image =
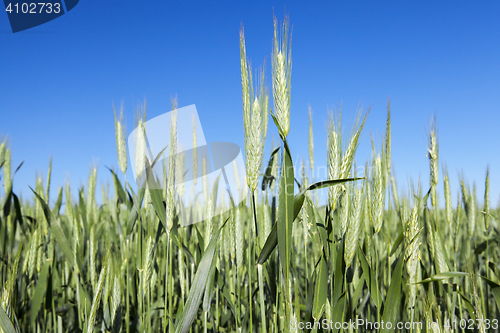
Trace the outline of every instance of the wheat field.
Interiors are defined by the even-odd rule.
[[[86,188],[72,189],[69,184],[56,190],[56,204],[48,205],[51,188],[51,164],[45,180],[38,176],[29,198],[19,198],[16,191],[9,138],[2,139],[0,149],[1,179],[4,191],[0,201],[0,330],[5,333],[22,332],[293,332],[498,332],[500,315],[500,260],[499,209],[489,206],[489,170],[486,165],[484,203],[480,207],[475,184],[469,184],[464,175],[460,179],[460,193],[451,193],[448,171],[440,159],[439,142],[434,120],[430,124],[427,152],[429,163],[430,184],[413,184],[407,192],[398,192],[391,152],[391,111],[388,103],[386,130],[382,138],[372,139],[372,155],[359,173],[354,159],[369,111],[360,112],[351,128],[343,128],[341,113],[332,114],[328,124],[328,150],[315,153],[310,109],[309,163],[292,160],[293,147],[288,145],[287,137],[304,133],[290,133],[290,107],[292,64],[291,39],[287,17],[282,22],[274,19],[274,41],[271,60],[271,88],[265,85],[265,67],[254,78],[247,57],[243,27],[240,32],[241,76],[246,177],[249,193],[246,201],[223,214],[213,216],[196,200],[188,208],[195,214],[206,217],[202,223],[181,227],[174,203],[177,194],[171,181],[163,189],[143,188],[134,189],[125,179],[128,163],[123,113],[114,115],[119,170],[108,170],[113,188],[98,187],[96,167],[91,168]],[[315,154],[327,155],[328,179],[313,183],[310,176]],[[277,128],[281,141],[269,156],[264,156],[268,124]],[[320,204],[316,190],[328,188],[327,204]],[[175,179],[175,167],[167,168],[168,179]],[[444,194],[445,203],[439,203],[440,194]],[[209,200],[216,202],[216,192]]]

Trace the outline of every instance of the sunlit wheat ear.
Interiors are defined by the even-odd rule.
[[[113,289],[111,307],[111,323],[114,323],[116,317],[117,311],[120,305],[121,299],[121,289],[120,280],[118,275],[117,274],[114,278]]]
[[[144,265],[142,269],[143,279],[143,292],[146,293],[150,287],[151,279],[153,273],[154,263],[153,250],[154,252],[154,243],[152,237],[150,236],[147,241],[145,254]]]
[[[406,269],[410,278],[414,278],[417,273],[417,268],[420,257],[420,243],[419,238],[415,239],[419,231],[418,224],[418,205],[416,202],[409,218],[406,224],[405,233],[404,231],[405,239],[405,257],[407,261],[406,264]]]
[[[111,259],[110,258],[108,266],[107,264],[107,270],[102,294],[103,306],[104,307],[106,308],[108,304],[110,296],[110,292],[112,292],[113,284],[113,278],[111,274],[113,267],[113,263]]]
[[[358,243],[359,235],[361,227],[361,220],[360,215],[362,208],[362,198],[363,188],[356,188],[356,186],[353,186],[353,194],[351,204],[349,210],[349,214],[345,246],[344,258],[347,268],[351,265],[355,254],[358,247]]]
[[[436,188],[438,181],[438,147],[435,120],[432,121],[431,128],[431,132],[429,138],[429,146],[427,155],[429,159],[430,167],[430,184],[432,189],[431,194],[431,201],[434,208],[437,204],[436,192]]]
[[[327,151],[328,173],[328,179],[337,179],[341,178],[341,139],[337,129],[341,126],[334,122],[333,115],[330,115],[330,123],[328,129],[328,146]],[[329,188],[329,202],[330,208],[332,212],[336,209],[337,205],[337,201],[339,196],[341,187],[339,186],[333,186]]]
[[[3,309],[7,313],[11,311],[11,310],[9,302],[10,296],[9,289],[8,289],[5,287],[3,287],[3,291],[2,296],[1,305]]]
[[[381,158],[378,154],[373,162],[373,172],[372,176],[373,180],[372,219],[372,225],[376,234],[381,230],[382,224],[383,213],[384,203],[384,183],[382,173],[382,169]]]
[[[244,129],[246,134],[249,129],[250,123],[250,111],[251,105],[249,85],[249,77],[247,60],[246,56],[246,52],[244,34],[244,30],[241,26],[240,33],[240,54],[241,76],[242,89],[243,105],[243,109]]]
[[[230,251],[230,256],[231,262],[234,266],[235,264],[236,252],[235,231],[235,211],[237,208],[234,209],[230,217],[229,223],[228,236]]]
[[[4,153],[3,152],[4,158],[3,173],[4,177],[3,179],[5,195],[9,192],[12,187],[11,170],[11,152],[10,145],[7,140],[6,138],[5,140],[2,144]]]
[[[340,178],[348,178],[352,167],[356,151],[359,145],[359,138],[363,128],[366,122],[370,110],[368,110],[364,117],[361,121],[361,110],[357,115],[354,127],[355,131],[351,138],[348,146],[342,157],[341,169]],[[340,135],[340,126],[338,129],[339,137]]]
[[[264,88],[264,69],[261,73],[259,94],[258,98],[253,96],[253,85],[251,72],[251,68],[247,62],[243,27],[240,32],[240,49],[243,109],[244,130],[247,183],[251,192],[255,190],[258,184],[258,180],[262,163],[267,128],[268,110],[268,96]],[[249,102],[254,98],[253,103]]]
[[[372,195],[372,191],[369,179],[369,175],[368,171],[369,169],[369,165],[368,160],[365,165],[364,171],[364,175],[363,177],[365,178],[364,185],[364,194],[363,198],[364,218],[364,230],[366,235],[370,234],[370,228],[372,224],[372,214],[371,209]]]
[[[65,212],[68,218],[68,220],[72,222],[74,219],[73,205],[71,189],[70,186],[69,181],[66,181],[65,188],[65,198],[66,202],[65,207]]]
[[[109,264],[107,262],[102,268],[100,274],[94,294],[91,310],[88,321],[87,329],[86,332],[93,332],[94,325],[102,293],[104,282],[105,276],[107,271],[107,267],[105,267]]]
[[[178,254],[179,280],[181,291],[181,298],[184,299],[185,297],[186,286],[185,269],[185,265],[183,255],[183,251],[179,246],[178,250]]]
[[[87,193],[87,200],[86,204],[87,214],[87,220],[89,221],[94,220],[90,218],[92,218],[95,202],[95,193],[97,178],[97,169],[94,165],[91,169],[89,178],[88,182]]]
[[[484,218],[485,228],[488,233],[489,225],[489,216],[490,212],[489,199],[489,177],[490,169],[488,165],[487,170],[485,184],[484,204],[484,213],[485,211]]]
[[[451,225],[452,221],[452,208],[451,193],[449,181],[449,176],[447,167],[444,167],[444,173],[443,178],[444,184],[445,204],[446,219],[449,225]]]
[[[415,305],[415,300],[417,292],[417,286],[412,283],[416,283],[417,268],[420,258],[420,242],[418,236],[419,229],[418,226],[418,203],[415,203],[409,219],[406,224],[404,235],[405,235],[405,248],[406,270],[409,277],[409,303],[408,310],[411,314]]]
[[[474,191],[471,192],[469,188],[465,183],[462,175],[460,181],[461,184],[462,200],[468,223],[467,226],[469,236],[472,237],[474,233],[475,227],[475,212],[476,208],[475,191],[475,184],[474,187]]]
[[[469,203],[470,207],[469,212],[469,226],[468,230],[469,232],[469,236],[472,237],[474,233],[476,224],[476,212],[477,208],[476,193],[476,184],[474,183],[472,192],[469,197]]]
[[[399,211],[401,206],[400,205],[399,195],[397,189],[397,185],[396,180],[394,176],[391,176],[391,183],[393,198],[395,209]]]
[[[169,159],[168,166],[167,190],[166,203],[166,217],[167,231],[169,234],[173,226],[174,214],[175,185],[176,168],[177,140],[177,98],[172,99],[172,107],[170,129]]]
[[[274,106],[275,115],[285,137],[288,135],[290,123],[290,103],[291,81],[292,60],[291,59],[291,36],[289,36],[289,21],[286,15],[279,33],[278,21],[274,16],[274,46],[272,54],[272,78]]]
[[[38,200],[36,201],[35,202],[35,216],[37,220],[37,221],[41,221],[43,222],[39,224],[40,226],[42,231],[42,235],[46,235],[48,231],[47,222],[43,212],[43,209],[41,204]],[[43,181],[42,176],[37,174],[36,177],[36,185],[35,190],[41,197],[45,199],[44,196],[45,196],[43,188]]]
[[[460,186],[462,197],[462,203],[465,210],[466,214],[468,214],[469,197],[468,190],[462,175],[460,178]]]
[[[38,234],[38,230],[35,230],[31,235],[31,237],[29,243],[29,249],[26,255],[26,259],[25,259],[23,264],[22,271],[24,273],[28,273],[27,275],[30,279],[35,265],[36,253],[37,240],[36,238]]]
[[[120,109],[120,114],[118,118],[117,117],[114,105],[113,103],[113,108],[115,123],[115,131],[116,139],[117,151],[119,166],[122,172],[126,175],[127,165],[127,154],[125,140],[125,135],[126,131],[124,119],[123,106],[122,102]]]
[[[96,267],[95,263],[96,249],[95,228],[93,226],[90,231],[89,244],[89,264],[91,284],[94,291],[95,290],[97,279]]]
[[[460,193],[457,193],[457,206],[455,215],[456,217],[456,221],[454,231],[455,241],[454,252],[458,252],[461,242],[456,241],[460,235],[461,225],[460,220],[461,222],[462,212],[462,206],[460,203]]]
[[[406,265],[407,272],[410,279],[410,307],[411,309],[414,305],[416,294],[416,286],[411,284],[412,283],[416,282],[416,276],[418,263],[420,259],[420,242],[417,236],[419,231],[418,220],[418,203],[415,204],[410,217],[406,224],[404,235],[405,237],[405,259],[407,260]]]
[[[7,137],[4,142],[3,136],[2,138],[0,135],[0,164],[3,163],[5,155],[6,145],[6,141]]]
[[[197,144],[197,135],[196,120],[194,114],[193,116],[192,122],[193,124],[193,148],[192,152],[193,168],[193,180],[195,187],[197,183],[198,169],[198,165]]]
[[[308,107],[309,119],[309,159],[311,171],[315,170],[314,169],[314,145],[313,134],[312,115],[312,111],[310,106]]]
[[[260,98],[264,100],[263,103],[262,113],[263,117],[263,138],[262,140],[263,148],[264,150],[265,143],[267,136],[267,132],[269,115],[270,111],[269,104],[269,90],[266,86],[266,88],[263,92],[263,98]],[[263,67],[262,76],[262,81],[261,85],[264,86],[265,82],[264,73],[265,75],[265,66]]]
[[[247,156],[247,180],[250,190],[253,192],[257,186],[261,168],[263,156],[262,131],[262,116],[258,99],[255,98],[252,108],[252,120],[249,138],[247,139],[248,143],[246,152]]]
[[[134,136],[135,156],[135,169],[138,179],[144,180],[144,175],[143,173],[145,169],[147,156],[146,156],[147,150],[145,132],[145,127],[143,119],[139,118],[137,125],[137,129]]]

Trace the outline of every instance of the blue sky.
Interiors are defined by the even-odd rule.
[[[28,185],[34,186],[36,171],[46,177],[49,160],[53,155],[52,192],[69,178],[74,189],[86,183],[90,165],[97,164],[100,182],[111,180],[106,166],[118,168],[116,153],[112,104],[124,103],[128,133],[132,130],[136,107],[146,99],[148,106],[148,119],[169,111],[171,97],[177,94],[179,106],[196,105],[207,141],[231,141],[243,146],[243,131],[239,51],[239,27],[244,24],[247,52],[254,66],[259,66],[266,58],[270,86],[270,59],[273,31],[273,11],[280,20],[286,7],[292,26],[292,76],[290,145],[294,156],[307,159],[308,104],[313,108],[316,166],[326,165],[326,124],[329,109],[337,110],[342,102],[344,120],[352,119],[358,107],[372,107],[357,156],[358,163],[363,165],[370,155],[370,132],[379,144],[385,129],[387,101],[391,97],[393,146],[392,155],[400,189],[406,188],[410,178],[428,185],[427,138],[432,115],[436,115],[439,134],[440,167],[446,162],[451,176],[454,206],[458,189],[458,174],[463,172],[470,183],[476,181],[481,203],[487,164],[491,169],[491,204],[497,207],[500,191],[500,157],[496,145],[500,140],[500,84],[500,3],[493,1],[339,1],[324,3],[261,1],[244,2],[102,1],[82,0],[72,11],[53,21],[27,31],[11,34],[6,13],[0,14],[0,134],[9,135],[12,145],[14,167],[25,161],[15,180],[15,191],[28,196]],[[271,122],[266,155],[267,161],[271,137],[278,138]],[[442,175],[438,189],[442,192]]]

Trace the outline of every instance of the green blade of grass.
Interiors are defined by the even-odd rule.
[[[310,209],[310,213],[309,217],[311,220],[312,225],[316,227],[317,233],[322,243],[324,256],[328,259],[330,256],[330,247],[328,241],[328,232],[324,224],[320,223],[321,219],[320,215],[315,206],[309,198],[307,198],[308,202],[308,206]]]
[[[312,311],[312,316],[317,322],[322,315],[324,311],[324,307],[328,293],[328,275],[326,261],[323,255],[321,258],[319,270],[314,292],[314,299]]]
[[[352,181],[360,180],[365,178],[344,178],[346,179],[341,179],[329,180],[318,182],[311,185],[299,193],[294,197],[294,220],[299,213],[304,201],[306,192],[318,189],[320,189],[340,184]]]
[[[337,243],[335,263],[335,273],[333,278],[334,280],[334,294],[333,304],[335,305],[345,290],[344,285],[345,262],[344,261],[344,241],[343,239]]]
[[[475,309],[470,300],[459,290],[457,290],[458,293],[461,297],[464,302],[464,304],[470,316],[473,320],[476,320],[475,311]]]
[[[401,231],[398,236],[392,247],[392,249],[389,255],[390,256],[392,256],[396,251],[400,245],[403,241],[404,239],[404,235],[403,231]]]
[[[210,309],[210,307],[212,299],[214,283],[215,275],[215,266],[216,260],[213,260],[210,269],[210,271],[206,285],[205,290],[203,301],[203,310],[207,313]]]
[[[392,275],[392,279],[387,294],[382,319],[383,317],[383,321],[388,322],[395,323],[398,315],[401,311],[401,297],[402,275],[403,265],[404,261],[403,258],[403,254],[399,258],[395,268]],[[395,324],[390,330],[387,326],[381,332],[394,332],[396,328]]]
[[[498,310],[500,310],[500,284],[497,283],[483,276],[480,277],[485,280],[491,289],[495,299],[497,306]]]
[[[275,155],[277,154],[280,148],[281,147],[277,147],[272,153],[269,159],[268,165],[262,179],[262,191],[266,191],[266,187],[271,186],[272,181],[274,180],[274,176],[272,174],[273,164],[276,157]]]
[[[214,260],[217,244],[219,234],[225,224],[212,236],[212,238],[204,253],[197,270],[182,313],[179,318],[175,332],[178,333],[185,333],[189,332],[191,326],[194,321],[204,294],[206,285]]]
[[[103,289],[106,274],[109,264],[104,264],[101,270],[100,274],[95,293],[94,294],[93,300],[89,317],[87,323],[85,333],[92,333],[93,331],[95,320],[99,306]]]
[[[367,274],[368,279],[365,278],[370,291],[370,296],[379,310],[382,304],[382,303],[380,294],[376,278],[373,273],[371,269],[361,248],[358,248],[358,256],[360,260],[363,272],[363,274]]]
[[[49,207],[43,198],[42,198],[30,187],[33,192],[42,205],[43,211],[54,237],[54,238],[64,254],[73,268],[75,265],[75,256],[73,251],[71,248],[58,219],[53,219],[51,211]]]
[[[124,190],[116,174],[112,169],[108,168],[108,170],[112,173],[113,177],[114,187],[115,185],[116,193],[118,194],[118,198],[117,198],[119,203],[126,203],[130,210],[130,208],[129,201],[128,201]]]
[[[23,218],[21,210],[21,207],[19,199],[16,194],[13,193],[14,207],[16,214],[16,220],[20,226],[22,231],[25,232],[25,226],[23,222]]]
[[[62,205],[63,189],[64,188],[60,187],[58,193],[58,197],[55,205],[53,210],[53,214],[56,216],[59,216],[60,213],[59,213],[61,205]]]
[[[31,322],[31,325],[33,325],[40,309],[43,301],[45,292],[47,288],[47,280],[49,272],[50,262],[45,262],[42,268],[36,285],[32,303],[30,318]]]
[[[420,284],[427,283],[435,281],[439,281],[457,277],[469,276],[469,273],[459,272],[443,272],[418,282],[414,283],[415,284]]]
[[[333,311],[332,321],[335,323],[340,323],[344,322],[346,303],[346,297],[347,299],[346,292],[342,293],[340,297],[334,306]],[[339,326],[334,326],[333,332],[339,332],[340,330]]]
[[[261,252],[257,261],[257,264],[261,264],[265,263],[278,244],[277,233],[277,224],[274,224]]]
[[[2,306],[0,306],[0,330],[4,333],[17,333],[11,321],[5,312]]]
[[[133,195],[133,206],[130,212],[129,217],[127,222],[127,226],[130,226],[129,233],[131,233],[136,222],[138,217],[139,211],[143,201],[145,194],[146,189],[144,187],[139,190],[139,192],[137,196]],[[129,186],[131,190],[130,183],[129,185]]]
[[[346,182],[358,180],[364,178],[347,178],[349,179],[330,180],[319,182],[311,185],[305,190],[299,193],[294,196],[293,211],[293,221],[295,220],[299,213],[302,207],[303,203],[305,199],[305,191],[323,188],[335,185]],[[262,249],[256,264],[261,264],[265,263],[278,244],[277,229],[277,224],[274,224],[272,229],[266,240],[264,247]]]

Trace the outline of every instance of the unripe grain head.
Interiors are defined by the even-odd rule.
[[[118,118],[117,117],[114,105],[113,106],[114,115],[115,123],[115,129],[116,139],[117,151],[119,166],[122,172],[126,175],[127,165],[127,154],[125,140],[125,131],[126,133],[123,111],[123,102],[120,109],[120,114]]]
[[[290,103],[291,81],[291,71],[292,67],[291,52],[291,36],[289,40],[289,24],[288,17],[285,17],[280,34],[278,32],[278,22],[276,18],[274,18],[274,47],[272,55],[272,68],[273,90],[273,94],[275,115],[279,125],[285,137],[288,135],[290,123]]]

